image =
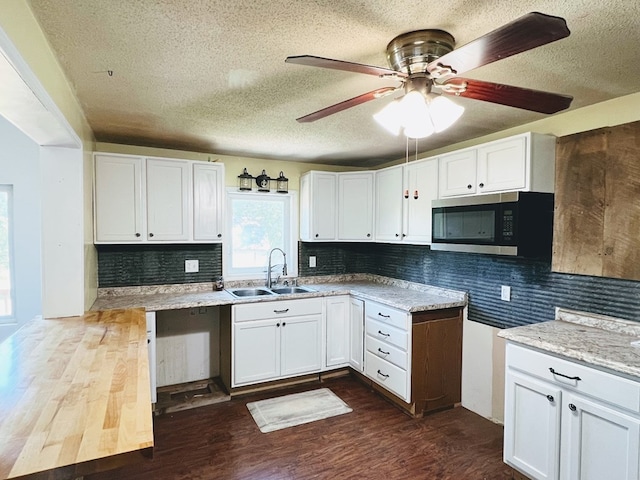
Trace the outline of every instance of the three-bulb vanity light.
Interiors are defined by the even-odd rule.
[[[261,174],[255,177],[249,174],[246,168],[244,168],[242,173],[238,177],[238,188],[242,191],[251,191],[253,187],[253,180],[255,180],[259,192],[269,192],[271,189],[271,182],[275,182],[276,186],[276,193],[288,193],[288,178],[285,177],[282,170],[277,178],[270,178],[263,169]]]

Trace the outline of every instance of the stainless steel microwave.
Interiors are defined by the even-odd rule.
[[[436,200],[432,201],[432,250],[440,250],[528,257],[538,257],[551,256],[552,246],[554,201],[552,193],[522,192],[501,193]]]

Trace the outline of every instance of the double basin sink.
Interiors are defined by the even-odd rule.
[[[265,287],[228,289],[227,292],[237,298],[256,297],[280,295],[298,294],[315,292],[315,290],[306,287],[294,286],[286,286],[282,287],[277,287],[269,289]]]

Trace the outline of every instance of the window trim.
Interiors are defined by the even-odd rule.
[[[13,237],[14,224],[13,211],[13,185],[4,184],[0,184],[0,192],[7,192],[8,198],[7,202],[8,220],[8,237],[9,259],[9,276],[10,286],[9,297],[11,304],[11,312],[7,315],[0,315],[0,325],[15,323],[16,313],[15,269],[15,261],[14,257],[15,253]]]
[[[258,274],[235,273],[230,271],[229,267],[231,263],[232,221],[232,198],[252,197],[256,198],[261,196],[284,200],[288,198],[289,204],[289,251],[285,250],[287,255],[288,277],[298,277],[298,232],[299,228],[298,209],[298,192],[290,190],[287,194],[272,192],[256,192],[258,191],[244,192],[238,191],[237,188],[229,187],[226,190],[225,206],[226,210],[225,219],[225,224],[226,238],[223,242],[223,256],[222,260],[223,268],[223,276],[226,281],[259,280],[265,280],[266,272],[266,264],[264,271]]]

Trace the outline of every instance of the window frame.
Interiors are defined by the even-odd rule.
[[[282,201],[288,209],[289,219],[288,225],[289,232],[284,232],[284,238],[288,239],[289,245],[284,248],[287,256],[288,278],[298,276],[298,232],[299,228],[298,217],[298,196],[296,191],[290,191],[286,194],[274,192],[240,191],[235,188],[227,188],[225,202],[225,224],[226,238],[223,242],[223,276],[226,281],[261,280],[266,280],[266,263],[260,271],[244,272],[235,271],[231,269],[231,257],[233,249],[232,218],[233,199],[268,199],[268,201]],[[277,263],[281,263],[281,254],[273,257]]]
[[[7,184],[0,184],[0,192],[7,192],[7,216],[8,224],[7,229],[8,235],[9,277],[10,288],[9,291],[9,299],[11,303],[11,309],[9,315],[4,315],[0,314],[0,325],[15,323],[16,302],[15,281],[15,261],[14,256],[15,254],[13,236],[14,225],[13,210],[13,185]]]

